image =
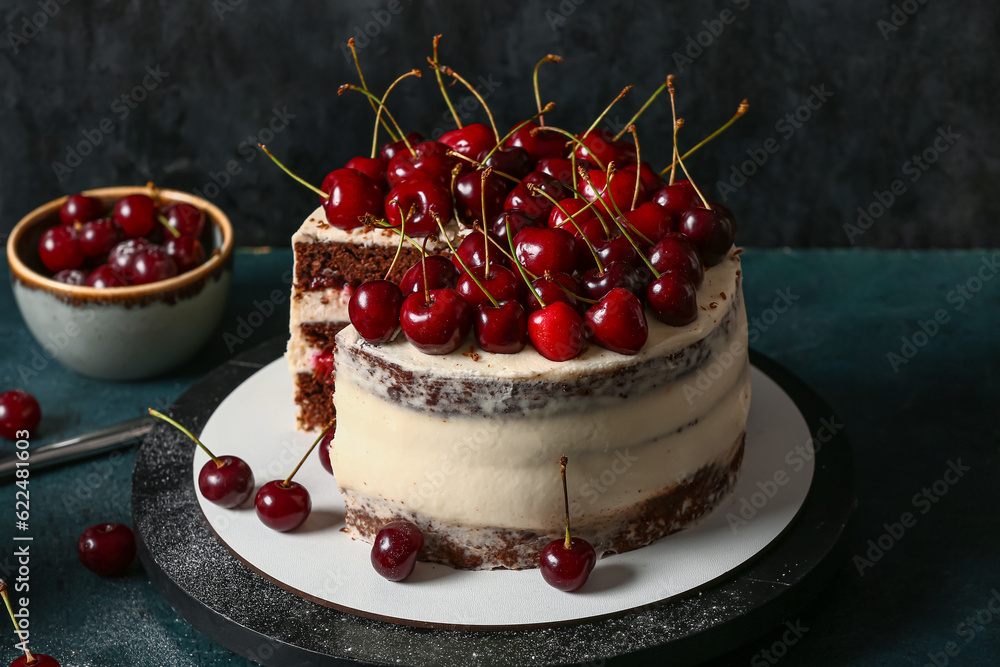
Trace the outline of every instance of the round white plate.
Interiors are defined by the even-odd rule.
[[[748,424],[743,465],[736,488],[715,510],[696,525],[643,548],[599,560],[586,586],[574,593],[564,593],[547,586],[537,570],[468,571],[422,562],[404,583],[392,583],[377,575],[370,564],[370,545],[344,535],[344,503],[335,481],[322,467],[315,451],[294,478],[310,491],[314,509],[304,525],[292,533],[277,533],[259,523],[250,500],[244,508],[226,511],[198,496],[201,509],[216,535],[238,558],[272,581],[303,596],[348,612],[404,623],[435,626],[500,627],[555,624],[618,613],[675,596],[719,578],[753,557],[784,531],[804,502],[813,476],[811,437],[807,424],[790,397],[764,373],[752,367],[753,396]],[[252,467],[258,485],[287,476],[315,438],[294,430],[293,385],[283,358],[279,358],[247,379],[221,403],[207,423],[200,437],[215,453],[240,456]],[[197,474],[208,458],[200,449],[195,453],[192,473],[197,488]]]

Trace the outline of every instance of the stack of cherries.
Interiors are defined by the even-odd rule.
[[[706,269],[724,260],[735,241],[736,222],[730,210],[706,199],[691,180],[677,177],[687,167],[676,147],[676,131],[684,122],[675,118],[673,160],[661,173],[641,159],[635,123],[648,101],[618,135],[597,126],[607,112],[630,88],[626,88],[589,128],[577,134],[544,123],[554,105],[538,106],[539,112],[501,136],[483,100],[491,124],[463,124],[434,141],[401,130],[381,100],[358,86],[342,86],[371,96],[380,122],[395,138],[367,157],[357,156],[327,175],[318,191],[328,222],[337,228],[378,227],[399,233],[399,242],[421,248],[421,237],[444,237],[452,251],[450,259],[424,252],[398,283],[387,279],[364,282],[354,291],[349,306],[350,320],[364,340],[377,345],[393,340],[399,329],[416,348],[427,354],[447,354],[461,347],[471,330],[482,350],[504,354],[519,353],[528,343],[549,360],[564,361],[578,356],[587,340],[621,354],[638,354],[648,338],[647,313],[669,326],[685,326],[698,318],[697,291]],[[466,79],[430,58],[432,70],[467,85]],[[651,97],[666,89],[674,96],[672,76]],[[747,110],[746,101],[722,130]],[[541,62],[561,60],[549,55]]]
[[[201,238],[205,227],[205,214],[200,208],[184,202],[164,204],[145,194],[133,194],[120,198],[108,211],[101,199],[83,194],[75,194],[68,197],[59,209],[60,224],[50,228],[43,233],[39,245],[39,254],[42,262],[53,274],[53,279],[67,284],[103,288],[145,284],[170,278],[193,269],[205,262],[206,254]]]

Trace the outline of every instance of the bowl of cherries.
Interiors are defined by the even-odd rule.
[[[164,373],[194,355],[209,338],[219,321],[228,295],[232,269],[233,230],[227,216],[210,202],[183,192],[147,185],[97,189],[52,200],[28,214],[14,228],[6,244],[13,293],[25,322],[41,348],[39,365],[53,358],[81,374],[104,379],[130,380]]]

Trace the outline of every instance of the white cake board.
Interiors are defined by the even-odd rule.
[[[537,570],[465,571],[438,564],[420,563],[406,582],[392,583],[377,575],[370,563],[370,546],[344,534],[344,502],[333,477],[323,469],[315,452],[294,478],[310,491],[314,509],[304,525],[292,533],[277,533],[258,522],[251,500],[241,509],[225,510],[198,496],[201,509],[215,534],[240,560],[273,582],[300,595],[347,612],[407,624],[446,627],[492,628],[550,625],[615,614],[681,594],[722,577],[760,552],[790,524],[806,497],[813,477],[813,458],[805,454],[812,439],[805,420],[790,397],[764,373],[752,367],[753,393],[742,469],[736,488],[715,510],[696,525],[637,550],[600,559],[585,587],[569,595],[547,586]],[[294,430],[293,385],[283,358],[279,358],[247,379],[218,406],[200,436],[215,453],[240,456],[252,467],[258,486],[273,479],[284,479],[315,438]],[[196,489],[198,473],[208,458],[200,449],[194,455],[192,474]]]

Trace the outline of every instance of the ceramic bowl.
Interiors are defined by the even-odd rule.
[[[30,358],[32,367],[43,366],[51,358],[84,375],[111,380],[132,380],[153,376],[168,371],[192,357],[211,336],[223,312],[231,283],[233,239],[231,223],[221,210],[204,199],[180,191],[156,189],[161,202],[186,202],[199,208],[206,213],[206,230],[201,238],[209,259],[201,266],[172,278],[143,285],[99,289],[69,285],[53,280],[39,258],[38,243],[44,231],[59,222],[58,212],[66,197],[46,203],[25,216],[14,228],[6,244],[13,292],[24,321],[42,349]],[[102,199],[108,208],[119,198],[136,193],[153,195],[151,186],[126,186],[92,190],[84,193]]]

